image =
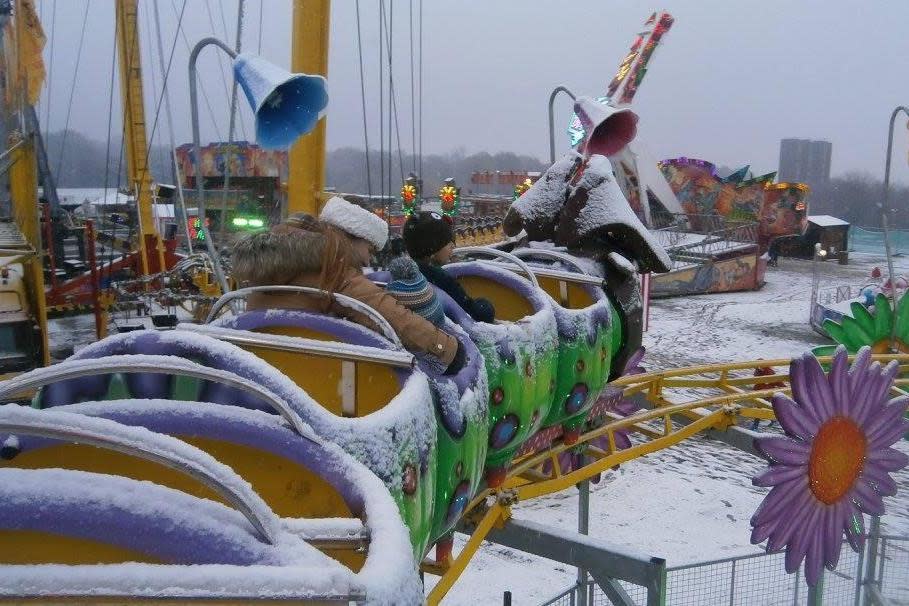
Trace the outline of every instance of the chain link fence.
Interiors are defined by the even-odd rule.
[[[885,535],[880,538],[880,543],[878,551],[879,558],[875,580],[882,596],[899,604],[909,603],[909,537],[901,537]]]
[[[762,553],[667,568],[664,604],[668,606],[785,606],[806,603],[809,589],[801,572],[790,575],[785,572],[783,551],[768,554]],[[875,583],[882,597],[896,604],[909,604],[909,537],[882,535],[876,541],[868,540],[864,553],[855,553],[845,544],[835,571],[825,570],[821,590],[822,603],[826,606],[857,606],[863,603],[863,578]],[[609,606],[613,604],[596,582],[589,582],[586,593],[587,604],[582,601],[575,585],[540,606]],[[644,587],[619,582],[635,605],[648,604],[648,595]],[[866,563],[872,548],[877,552],[873,571]]]

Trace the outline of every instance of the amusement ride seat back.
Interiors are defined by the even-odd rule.
[[[472,298],[486,298],[491,302],[496,311],[496,320],[501,321],[508,321],[513,322],[518,321],[534,313],[532,305],[525,297],[506,284],[501,283],[490,277],[475,275],[465,275],[457,277],[458,281]]]
[[[282,372],[313,397],[325,408],[337,416],[362,417],[382,409],[396,396],[402,386],[400,371],[390,366],[378,363],[327,357],[305,353],[263,348],[250,345],[243,348],[258,356]],[[253,332],[272,335],[304,338],[330,342],[339,340],[337,336],[327,331],[316,330],[303,326],[285,325],[256,327]]]
[[[230,467],[246,480],[279,515],[292,518],[349,516],[350,512],[341,496],[319,474],[308,468],[303,458],[307,449],[312,449],[312,441],[295,430],[303,425],[299,417],[266,388],[258,386],[249,389],[288,420],[290,429],[275,415],[217,403],[164,400],[104,401],[76,404],[60,402],[49,410],[79,413],[107,418],[177,438],[200,449]],[[26,438],[7,460],[0,460],[0,467],[31,469],[59,467],[147,480],[202,498],[224,500],[191,476],[180,474],[151,460],[136,459],[129,453],[99,448],[76,441],[57,441]],[[226,386],[243,378],[231,373],[184,361],[167,366],[166,358],[157,358],[144,365],[167,371],[181,378],[203,379]],[[78,367],[86,364],[86,360],[71,359],[43,372],[44,377],[30,384],[30,388],[53,384],[57,378],[74,372],[84,375],[90,371]],[[102,374],[106,361],[113,366],[108,372],[117,372],[122,356],[88,358],[99,368],[90,370],[92,378]],[[134,363],[135,378],[145,371]],[[79,376],[62,380],[77,383]],[[169,336],[172,340],[182,333],[171,332]],[[198,341],[197,335],[184,335]],[[153,338],[161,333],[149,333]]]
[[[2,467],[9,472],[17,471],[23,483],[30,477],[40,478],[49,474],[28,475],[21,472],[49,467],[46,472],[62,472],[78,478],[81,471],[90,471],[99,478],[114,477],[150,480],[156,487],[166,486],[186,495],[218,502],[238,510],[252,526],[263,544],[274,545],[280,523],[268,507],[247,483],[237,482],[238,476],[207,454],[176,439],[104,419],[95,419],[61,410],[39,411],[10,405],[0,408],[0,431],[13,432],[20,444],[21,451]],[[56,532],[53,513],[37,512],[22,512],[26,523],[0,526],[0,535],[24,545],[23,555],[15,556],[17,563],[25,558],[38,557],[61,563],[110,563],[127,561],[180,562],[182,547],[155,551],[153,541],[145,537],[119,537],[119,544],[104,541],[104,526],[99,526],[96,520],[86,520],[85,527]],[[151,502],[148,510],[138,512],[132,522],[140,527],[152,524],[155,517],[165,517],[168,505]],[[87,506],[101,510],[108,499],[96,497],[88,499]],[[78,542],[88,552],[75,556],[65,552]],[[52,544],[44,547],[32,544],[43,537]],[[13,504],[23,495],[6,496]],[[56,448],[60,446],[79,446],[78,450]],[[48,507],[58,507],[56,503],[43,503]],[[44,492],[51,492],[54,487],[44,487]],[[162,558],[167,553],[178,559]],[[58,511],[57,516],[74,514]],[[0,555],[0,560],[7,564],[6,556]],[[61,536],[61,544],[52,545]]]
[[[409,364],[404,364],[398,351],[403,349],[393,330],[379,314],[362,303],[339,294],[332,294],[336,301],[366,314],[384,331],[386,340],[374,332],[346,320],[327,315],[300,310],[278,309],[247,311],[237,316],[220,319],[213,323],[218,327],[277,336],[354,345],[372,351],[372,357],[345,354],[350,348],[332,352],[329,347],[313,348],[281,346],[278,342],[260,343],[232,341],[278,369],[314,398],[323,407],[337,416],[362,417],[382,409],[399,393],[407,378],[409,367],[413,365],[412,356]],[[230,301],[247,297],[252,293],[297,292],[303,295],[320,294],[319,290],[305,287],[265,286],[242,289],[229,293],[218,302],[209,316],[209,324]],[[229,340],[228,335],[221,334],[214,337]]]

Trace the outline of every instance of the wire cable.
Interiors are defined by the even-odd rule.
[[[91,3],[91,0],[87,0],[85,7],[74,72],[64,128],[62,138],[60,154],[58,158],[56,174],[60,176],[62,167],[70,120],[76,86],[78,79],[79,68],[81,63],[81,57],[84,41],[88,15]]]
[[[242,47],[243,19],[243,14],[245,10],[245,0],[238,0],[237,28],[235,34],[235,50],[239,55]],[[229,37],[226,21],[224,7],[226,3],[222,1],[218,3],[220,16],[224,35],[223,41],[227,41]],[[232,83],[231,101],[232,105],[235,105],[236,90],[237,86],[236,79],[232,77],[233,85]],[[241,116],[240,123],[240,128],[243,134],[243,139],[248,141],[249,137],[246,128],[245,122]],[[229,141],[234,141],[230,137],[229,133]],[[230,120],[234,120],[233,115]],[[232,68],[229,72],[233,73]]]
[[[418,104],[419,112],[419,172],[422,176],[423,170],[423,102],[423,16],[423,0],[419,0],[419,65],[418,69],[419,77],[419,102]]]
[[[50,48],[47,82],[47,97],[45,126],[44,141],[48,140],[50,120],[50,113],[52,101],[52,94],[53,72],[55,53],[55,29],[57,9],[57,0],[54,0],[51,16],[51,25]]]
[[[145,164],[139,172],[139,182],[141,183],[145,175],[149,168],[149,155],[151,151],[153,141],[156,133],[170,71],[173,63],[174,54],[179,32],[182,31],[182,22],[185,12],[187,0],[183,0],[183,4],[178,19],[177,28],[171,48],[166,70],[163,75],[163,79],[161,93],[157,98],[155,113],[151,131],[148,135],[145,158]]]
[[[264,0],[261,0],[259,4],[259,13],[258,34],[258,38],[257,55],[261,55],[262,44],[263,24]]]
[[[380,199],[384,201],[385,193],[385,146],[384,123],[384,46],[382,42],[384,33],[384,0],[379,0],[379,88],[380,94],[379,94],[380,158]]]
[[[362,39],[360,13],[360,0],[356,0],[357,43],[359,59],[361,94],[363,121],[363,126],[365,145],[365,153],[367,184],[368,195],[372,198],[372,188],[369,143],[366,103],[365,83],[364,70],[362,47]]]
[[[412,157],[412,164],[414,173],[417,169],[416,164],[417,159],[416,154],[416,127],[415,106],[416,102],[415,93],[414,70],[414,32],[413,9],[413,0],[409,0],[409,31],[410,53],[409,57],[410,63],[411,113]]]
[[[387,46],[389,82],[389,166],[388,185],[389,183],[389,192],[393,191],[391,183],[393,170],[391,157],[393,142],[393,134],[396,136],[400,176],[402,183],[404,179],[403,171],[404,169],[396,99],[393,76],[393,0],[389,0],[390,13],[386,31],[388,35],[384,42]],[[392,119],[394,122],[394,134],[392,131]]]

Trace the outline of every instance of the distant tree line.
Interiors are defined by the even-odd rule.
[[[828,183],[814,184],[809,197],[809,214],[829,214],[840,218],[858,226],[877,228],[881,226],[881,211],[879,205],[883,200],[883,182],[869,174],[860,172],[851,172],[839,177],[831,178]],[[909,230],[909,186],[891,183],[890,195],[888,204],[893,210],[891,217],[891,227]]]
[[[75,131],[69,131],[66,138],[63,162],[59,162],[64,133],[57,131],[49,134],[46,142],[50,163],[59,187],[104,187],[106,177],[109,188],[125,182],[125,160],[121,159],[121,141],[119,136],[112,138],[109,151],[106,141],[93,140]],[[383,154],[373,150],[369,155],[369,179],[367,175],[366,153],[362,149],[342,148],[328,152],[326,185],[339,191],[349,193],[398,195],[404,177],[416,168],[419,173],[420,161],[411,155]],[[424,155],[422,159],[422,177],[424,181],[424,197],[434,197],[444,179],[452,176],[465,194],[471,190],[496,193],[510,193],[511,186],[477,186],[470,183],[471,173],[486,171],[543,171],[547,165],[535,157],[507,152],[493,154],[481,152],[468,155],[461,149],[445,154]],[[809,213],[814,214],[830,214],[862,227],[880,227],[879,204],[882,200],[882,181],[866,173],[854,172],[833,178],[823,184],[814,184],[809,200]],[[909,229],[909,186],[891,184],[892,227]],[[167,146],[153,146],[149,154],[152,173],[160,182],[172,182],[172,177]]]
[[[65,150],[63,131],[48,134],[46,144],[51,168],[59,187],[67,188],[115,186],[124,184],[126,168],[119,134],[109,142],[94,140],[74,131],[69,131],[65,138]],[[398,195],[404,178],[412,171],[419,172],[420,161],[412,155],[382,154],[373,150],[369,155],[369,172],[367,177],[366,153],[360,149],[342,148],[328,152],[326,185],[342,192],[379,195]],[[542,171],[547,166],[535,157],[505,152],[493,154],[482,152],[469,155],[460,150],[446,154],[423,155],[422,164],[422,175],[424,182],[424,196],[434,196],[444,179],[453,177],[464,193],[478,188],[470,184],[470,175],[476,171]],[[152,173],[159,182],[172,182],[172,173],[167,146],[156,145],[151,148],[149,155]],[[511,186],[483,186],[483,191],[511,192]]]

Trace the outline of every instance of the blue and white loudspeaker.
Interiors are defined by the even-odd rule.
[[[283,149],[288,147],[298,138],[314,129],[318,121],[324,114],[328,101],[325,78],[319,75],[299,74],[290,73],[258,57],[246,54],[239,54],[234,61],[234,73],[255,113],[256,119],[256,138],[259,145],[267,149]]]

